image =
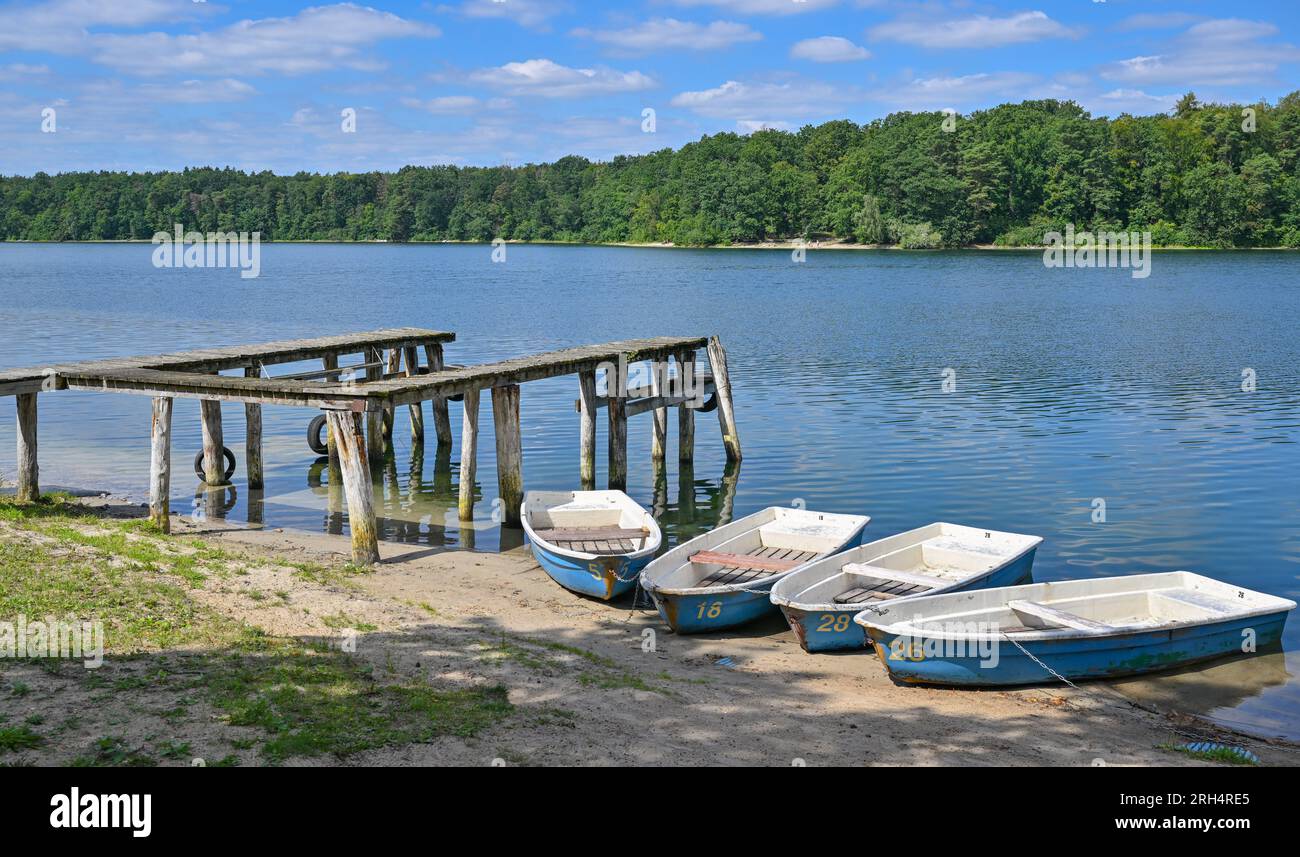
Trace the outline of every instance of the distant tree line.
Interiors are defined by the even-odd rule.
[[[406,167],[397,172],[275,175],[209,168],[153,173],[91,172],[0,178],[0,237],[6,240],[147,239],[179,222],[196,231],[260,231],[264,240],[490,241],[661,242],[698,246],[802,237],[919,248],[987,243],[1039,244],[1048,230],[1150,230],[1157,245],[1300,247],[1300,90],[1272,105],[1203,105],[1189,92],[1168,116],[1094,118],[1073,102],[1042,100],[1001,106],[954,119],[942,113],[897,113],[863,126],[842,119],[798,130],[714,134],[674,150],[597,162],[570,156],[549,164],[489,167]]]

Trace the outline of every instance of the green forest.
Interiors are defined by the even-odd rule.
[[[1203,104],[1189,92],[1168,115],[1095,118],[1072,101],[1029,101],[953,117],[940,112],[896,113],[862,126],[843,119],[787,132],[716,133],[679,148],[597,162],[571,156],[548,164],[491,167],[411,166],[391,172],[281,175],[212,168],[150,173],[90,172],[0,178],[0,236],[7,240],[146,240],[180,222],[188,231],[259,231],[264,240],[445,241],[667,242],[698,247],[798,238],[929,248],[979,244],[1036,245],[1048,230],[1149,230],[1157,246],[1300,247],[1300,91],[1269,105]]]

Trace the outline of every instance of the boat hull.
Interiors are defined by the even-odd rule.
[[[802,648],[809,653],[863,649],[872,645],[865,628],[853,622],[853,617],[863,611],[859,608],[839,610],[822,610],[806,611],[790,605],[782,605],[781,609]],[[967,591],[1016,585],[1032,582],[1032,569],[1036,548],[1028,551],[1022,556],[982,578],[978,578],[948,591]]]
[[[651,593],[660,616],[676,634],[705,633],[733,628],[753,621],[776,611],[777,607],[771,603],[769,592],[774,581],[763,586],[756,584],[751,591],[739,591],[707,592],[699,594],[673,594],[655,591]]]
[[[624,555],[599,556],[591,559],[569,556],[551,549],[536,541],[531,541],[532,552],[538,563],[552,580],[568,590],[591,597],[609,601],[635,588],[639,574],[653,557],[649,554],[637,558]]]
[[[1245,630],[1253,630],[1256,650],[1279,641],[1287,615],[1285,611],[1169,630],[1136,631],[1099,637],[1073,637],[1056,640],[1028,640],[1021,643],[1025,650],[1069,680],[1118,677],[1174,669],[1197,662],[1241,653]],[[996,648],[996,663],[972,653],[960,658],[942,654],[932,657],[925,651],[927,641],[921,637],[893,634],[874,627],[867,629],[880,659],[892,678],[905,683],[971,686],[1024,685],[1058,681],[1055,677],[1004,637]],[[942,647],[942,641],[930,640],[929,644]]]

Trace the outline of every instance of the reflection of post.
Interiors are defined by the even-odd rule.
[[[712,373],[718,406],[717,411],[725,448],[729,461],[740,461],[742,457],[739,438],[735,420],[731,388],[729,380],[726,353],[717,336],[712,336],[708,342],[707,351]]]
[[[476,546],[476,530],[471,526],[463,526],[458,529],[460,546],[463,550],[474,550]]]
[[[690,462],[680,462],[679,467],[678,500],[678,508],[679,524],[692,523],[696,518],[695,497],[695,490],[693,466]]]
[[[264,523],[264,491],[261,489],[250,489],[248,493],[247,504],[247,522],[251,525],[260,525]]]
[[[246,469],[247,485],[250,490],[261,490],[264,486],[262,446],[262,409],[260,404],[245,403],[246,419]],[[245,377],[255,378],[260,377],[259,369],[247,366],[244,371]]]
[[[343,516],[344,492],[343,479],[340,466],[330,467],[328,481],[326,486],[327,492],[327,532],[334,535],[341,535],[343,531],[344,514]]]
[[[579,384],[580,436],[580,482],[582,490],[592,490],[595,486],[596,436],[596,377],[594,371],[583,371],[578,374]]]
[[[679,461],[683,463],[693,462],[694,438],[694,401],[688,401],[678,405],[679,453]],[[680,395],[685,395],[689,392],[694,392],[695,376],[695,352],[691,350],[683,350],[676,355],[678,370],[678,382]]]
[[[393,447],[392,440],[395,418],[395,406],[390,402],[386,401],[383,405],[383,433],[385,445],[385,451],[391,451]],[[385,375],[394,375],[399,373],[402,355],[401,349],[390,348],[387,355],[387,363]]]
[[[737,492],[740,467],[739,461],[729,461],[725,466],[720,488],[720,507],[716,526],[720,527],[732,521],[734,513],[734,504]]]
[[[522,529],[504,526],[500,528],[499,551],[504,552],[521,547],[524,543],[524,534]]]
[[[158,397],[153,399],[150,495],[150,518],[154,525],[164,533],[170,533],[170,514],[169,510],[171,455],[171,432],[173,399],[169,397]]]
[[[441,444],[436,447],[435,453],[433,491],[435,497],[444,498],[450,497],[453,492],[453,484],[451,463],[452,457],[452,447],[448,444]]]
[[[507,385],[492,388],[493,419],[495,428],[498,486],[503,507],[504,523],[506,527],[518,527],[520,523],[520,506],[523,494],[522,461],[520,419],[520,389],[518,385]]]
[[[654,469],[653,480],[652,516],[660,520],[667,510],[668,477],[666,468],[661,466]]]
[[[205,483],[202,489],[204,496],[204,506],[209,518],[224,519],[228,510],[233,503],[226,505],[227,489],[233,486],[223,485],[216,485]]]
[[[474,389],[465,392],[463,402],[463,418],[459,483],[458,516],[461,521],[473,521],[474,492],[476,473],[476,462],[478,431],[478,415],[480,396],[480,390]]]
[[[379,561],[378,543],[373,498],[373,487],[365,449],[360,415],[350,411],[326,411],[328,420],[334,430],[339,450],[340,464],[348,505],[349,520],[352,532],[352,561],[358,565],[372,565]]]

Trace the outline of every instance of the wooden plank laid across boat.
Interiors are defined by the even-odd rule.
[[[865,544],[808,564],[780,580],[772,589],[771,600],[781,609],[802,647],[809,652],[863,648],[868,642],[865,632],[852,619],[869,605],[944,592],[1021,584],[1031,581],[1033,560],[1041,537],[993,531],[939,522]]]
[[[779,507],[770,507],[694,538],[651,562],[642,574],[642,586],[651,596],[664,620],[679,634],[719,630],[743,624],[776,610],[769,597],[771,587],[782,577],[807,562],[826,556],[857,542],[870,518]]]
[[[1057,674],[1071,681],[1154,672],[1264,647],[1278,641],[1293,602],[1185,571],[1046,583],[927,596],[873,606],[853,620],[866,629],[885,668],[894,679],[911,683],[984,686],[1054,682]]]

